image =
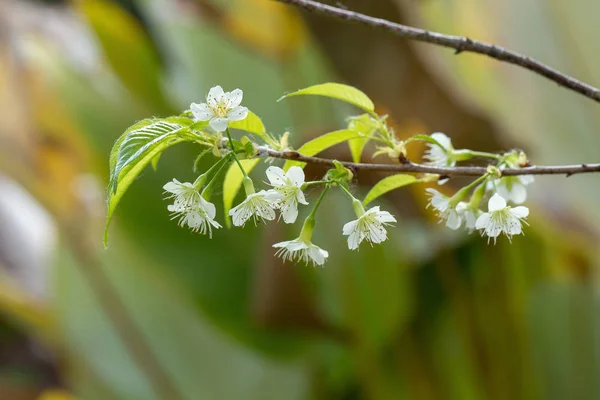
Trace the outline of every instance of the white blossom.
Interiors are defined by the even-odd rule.
[[[482,235],[486,235],[490,238],[494,238],[494,242],[502,232],[511,240],[512,235],[522,234],[522,223],[527,223],[523,220],[529,215],[529,209],[523,206],[513,207],[507,206],[506,200],[496,192],[490,199],[488,203],[488,212],[478,217],[475,225],[476,229],[482,230]]]
[[[481,209],[471,207],[466,203],[461,202],[457,207],[457,209],[462,216],[465,222],[465,226],[469,233],[473,232],[476,228],[476,222],[478,218],[482,213]]]
[[[439,146],[432,143],[427,143],[427,149],[424,156],[426,160],[425,164],[437,167],[453,167],[456,165],[456,161],[452,157],[454,150],[450,138],[442,132],[437,132],[429,135],[438,142]]]
[[[285,223],[294,223],[298,215],[298,203],[306,205],[308,204],[301,189],[305,179],[304,170],[298,166],[293,166],[286,172],[281,168],[274,166],[270,166],[266,172],[268,178],[275,191],[277,191],[282,196],[277,206],[281,209],[281,214]]]
[[[440,221],[445,221],[448,228],[456,230],[462,225],[463,219],[462,211],[467,207],[463,204],[459,203],[454,207],[450,205],[450,198],[444,195],[435,189],[431,188],[427,188],[426,190],[430,195],[430,200],[429,204],[436,210]]]
[[[236,121],[245,119],[248,114],[248,108],[240,106],[243,96],[243,91],[237,88],[231,92],[224,92],[220,85],[211,88],[206,98],[206,103],[197,104],[193,102],[190,107],[196,121],[209,121],[209,125],[215,130],[220,132],[225,131],[229,124],[229,121]]]
[[[306,241],[300,238],[289,241],[286,241],[274,244],[273,247],[278,249],[275,254],[280,257],[285,261],[290,260],[297,261],[301,261],[308,264],[323,265],[328,257],[328,252],[315,245],[310,241]]]
[[[527,198],[527,191],[526,187],[535,181],[533,175],[522,175],[520,176],[511,176],[505,177],[495,180],[493,184],[498,194],[500,194],[503,198],[516,204],[522,204]]]
[[[167,198],[175,198],[174,203],[166,208],[173,214],[173,218],[179,218],[178,224],[183,227],[187,224],[192,231],[204,234],[208,233],[212,238],[212,227],[221,229],[221,225],[214,220],[216,213],[216,208],[213,204],[205,200],[199,192],[191,183],[187,182],[181,183],[176,178],[164,185],[163,189],[172,194]]]
[[[365,239],[372,243],[381,243],[387,239],[387,232],[385,226],[393,222],[397,222],[395,218],[387,211],[381,211],[378,205],[368,210],[357,219],[347,223],[343,227],[343,235],[349,236],[348,239],[348,247],[352,250],[357,249],[361,242]]]
[[[262,191],[248,195],[244,201],[229,211],[229,215],[232,216],[233,224],[236,226],[244,226],[247,221],[250,217],[253,217],[255,224],[259,221],[265,222],[265,220],[272,220],[276,217],[275,209],[281,198],[281,194],[274,190]]]

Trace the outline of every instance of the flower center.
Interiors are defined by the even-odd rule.
[[[211,109],[215,116],[222,118],[227,116],[228,110],[228,106],[226,102],[222,101],[211,107]]]

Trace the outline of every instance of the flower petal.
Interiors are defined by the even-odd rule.
[[[298,211],[297,204],[293,201],[286,201],[281,208],[281,215],[283,216],[284,222],[289,224],[295,222],[298,215]]]
[[[388,223],[397,222],[397,221],[389,212],[385,211],[381,211],[377,213],[377,218],[380,222],[384,223]]]
[[[207,121],[211,119],[214,115],[212,111],[209,109],[205,103],[198,104],[194,103],[190,104],[190,109],[196,121]]]
[[[484,229],[488,226],[490,221],[490,217],[491,217],[489,213],[484,213],[478,217],[475,223],[475,228],[478,229]]]
[[[358,233],[353,231],[349,236],[347,241],[349,249],[352,250],[357,249],[362,239]]]
[[[519,206],[517,207],[511,208],[510,211],[511,214],[518,218],[524,218],[528,216],[529,214],[529,210],[527,207],[523,206]]]
[[[226,130],[228,126],[228,119],[226,118],[214,118],[210,120],[209,124],[214,130],[218,132],[222,132]]]
[[[200,205],[204,211],[205,211],[208,218],[212,220],[215,218],[216,214],[216,209],[214,204],[207,201],[201,196],[199,201]]]
[[[301,167],[297,166],[294,166],[290,167],[286,174],[287,178],[289,178],[292,183],[297,187],[301,187],[304,183],[305,179],[305,175],[303,170]]]
[[[304,193],[300,190],[298,190],[296,194],[296,198],[298,202],[298,203],[306,205],[310,204],[305,200],[305,198]]]
[[[238,88],[239,89],[234,89],[229,95],[228,103],[229,108],[234,108],[240,105],[242,101],[243,97],[243,92],[242,90]]]
[[[506,201],[503,197],[496,193],[490,198],[490,199],[488,203],[488,208],[489,212],[492,212],[504,209],[506,206]]]
[[[221,100],[224,94],[224,92],[221,86],[218,85],[212,88],[211,88],[207,96],[207,102],[208,106],[212,106],[213,107],[217,105]]]
[[[385,228],[380,224],[372,224],[370,225],[369,226],[369,233],[370,241],[373,243],[380,243],[386,240],[387,238],[387,232]]]
[[[447,227],[453,230],[457,230],[462,224],[462,217],[455,211],[457,210],[451,210],[448,215],[447,219],[446,224]]]
[[[350,235],[355,228],[358,222],[358,220],[354,220],[347,223],[343,226],[343,235]]]
[[[248,113],[248,109],[245,107],[241,106],[237,106],[228,112],[227,116],[230,121],[234,121],[243,120],[247,117]]]
[[[275,166],[271,166],[267,168],[266,173],[267,177],[272,185],[276,187],[283,186],[285,185],[286,181],[286,176],[284,171],[282,168]]]
[[[451,140],[448,136],[443,133],[440,132],[436,132],[429,135],[434,139],[447,151],[453,149],[452,145]]]

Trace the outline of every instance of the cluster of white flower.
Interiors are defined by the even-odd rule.
[[[495,241],[498,236],[503,233],[510,239],[513,235],[522,234],[522,225],[529,213],[528,207],[522,206],[512,207],[507,205],[507,200],[517,205],[522,204],[527,198],[526,186],[532,183],[535,179],[530,175],[512,176],[496,178],[490,173],[473,182],[472,186],[479,185],[472,194],[470,201],[464,201],[468,195],[470,187],[464,188],[451,197],[447,197],[431,187],[425,190],[430,194],[430,204],[437,212],[441,222],[445,221],[447,227],[454,230],[458,229],[464,224],[465,228],[470,232],[477,230]],[[435,133],[430,136],[438,143],[429,143],[426,155],[427,164],[434,166],[454,166],[457,160],[463,155],[468,154],[468,150],[455,150],[449,137],[441,133]],[[507,168],[514,168],[519,166],[519,153],[514,152],[496,156],[499,161],[498,171]],[[488,203],[488,212],[484,212],[478,208],[482,199],[487,193],[490,197]]]
[[[285,223],[290,224],[297,220],[299,204],[308,205],[303,190],[306,184],[304,170],[298,166],[292,166],[286,171],[276,166],[271,166],[265,171],[271,189],[255,192],[253,181],[245,176],[244,185],[246,196],[242,202],[228,212],[234,225],[243,227],[249,219],[253,219],[254,223],[272,221],[276,218],[277,210]],[[206,200],[200,191],[205,182],[202,178],[193,183],[181,183],[175,179],[164,186],[165,191],[170,193],[169,198],[175,198],[174,204],[167,206],[182,227],[186,225],[196,232],[212,235],[212,228],[222,227],[214,219],[216,215],[215,206]],[[242,120],[248,116],[247,108],[240,106],[244,93],[239,89],[226,93],[219,85],[210,90],[205,103],[200,104],[192,103],[190,109],[196,121],[209,121],[209,125],[217,132],[227,131],[230,121]],[[351,197],[354,203],[357,219],[343,225],[342,234],[348,236],[348,247],[352,250],[358,249],[361,242],[380,243],[387,239],[386,227],[397,220],[389,213],[375,206],[366,212],[360,203],[344,188],[345,192]],[[314,216],[320,200],[305,221],[299,237],[293,240],[277,243],[272,246],[277,249],[275,254],[285,260],[294,260],[317,265],[324,265],[329,253],[312,243],[312,233],[314,225]],[[331,185],[340,184],[329,180],[328,182],[307,182],[326,184],[322,197]]]
[[[164,189],[175,202],[167,207],[182,227],[187,226],[197,233],[212,235],[212,228],[218,229],[222,226],[215,221],[216,212],[214,204],[209,202],[211,182],[205,188],[205,183],[215,168],[218,172],[223,165],[235,160],[244,174],[245,199],[229,211],[234,226],[244,226],[250,218],[256,223],[276,220],[277,212],[284,223],[290,224],[297,221],[299,204],[308,205],[303,190],[310,185],[321,184],[324,188],[310,215],[306,218],[299,236],[295,239],[274,244],[275,254],[285,260],[294,260],[323,266],[329,253],[311,242],[317,208],[330,187],[340,187],[351,200],[357,219],[343,225],[342,234],[346,237],[349,250],[356,250],[364,240],[374,245],[387,240],[387,227],[398,221],[389,213],[376,206],[365,211],[363,204],[350,193],[346,186],[352,174],[338,163],[334,174],[321,181],[305,182],[305,174],[300,166],[292,166],[286,171],[276,166],[270,166],[265,172],[271,188],[256,192],[253,181],[246,174],[234,151],[226,152],[222,159],[193,183],[174,181],[165,184]],[[509,239],[514,235],[522,233],[522,226],[529,211],[525,206],[507,206],[507,201],[521,205],[527,198],[526,186],[533,182],[532,176],[501,177],[500,171],[504,168],[512,168],[520,164],[521,156],[516,151],[502,155],[454,149],[450,137],[438,132],[430,135],[425,158],[427,164],[437,167],[454,167],[457,162],[480,156],[487,156],[497,160],[497,165],[486,174],[449,198],[432,187],[425,190],[430,194],[430,204],[436,211],[440,219],[449,228],[455,230],[464,225],[469,232],[477,230],[495,240],[503,232]],[[240,89],[225,93],[219,85],[210,90],[205,103],[199,104],[192,103],[190,109],[196,121],[208,121],[208,125],[218,132],[227,132],[231,151],[234,147],[228,128],[230,121],[238,121],[247,118],[248,109],[240,105],[244,94]],[[489,196],[487,213],[480,209],[480,203],[485,196]],[[405,143],[400,143],[397,147],[403,151]]]

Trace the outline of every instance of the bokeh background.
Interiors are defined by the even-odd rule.
[[[530,227],[510,245],[504,237],[494,246],[478,236],[448,231],[427,211],[423,185],[396,191],[380,202],[400,220],[385,245],[348,252],[340,227],[352,217],[351,207],[340,194],[329,195],[318,217],[315,242],[331,252],[325,269],[279,263],[270,244],[296,236],[299,226],[275,225],[216,231],[212,240],[186,231],[169,220],[161,186],[174,177],[190,181],[197,148],[183,144],[166,151],[156,173],[149,168],[132,186],[115,213],[108,250],[102,249],[108,152],[124,129],[143,117],[178,114],[216,85],[245,90],[244,104],[260,116],[271,133],[291,132],[295,146],[317,135],[344,127],[346,117],[360,111],[325,98],[295,98],[276,103],[283,93],[326,81],[348,82],[366,92],[389,117],[399,136],[445,131],[459,147],[481,150],[525,149],[534,165],[600,161],[600,108],[595,103],[528,72],[481,57],[410,42],[365,27],[333,21],[266,0],[113,0],[47,1],[2,0],[0,14],[0,400],[309,399],[600,399],[600,305],[598,295],[600,189],[599,176],[538,177],[529,195]],[[475,37],[526,53],[594,85],[600,85],[600,3],[592,0],[371,0],[344,0],[346,7],[406,24]],[[354,185],[359,194],[383,175],[360,174]],[[349,159],[345,145],[331,149],[326,156]],[[324,171],[307,167],[309,177],[318,177]]]

